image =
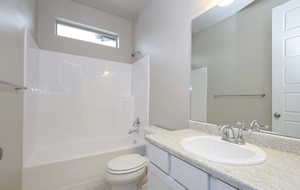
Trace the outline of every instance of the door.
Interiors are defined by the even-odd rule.
[[[292,0],[273,9],[273,16],[272,20],[273,24],[272,29],[273,36],[272,53],[272,74],[273,72],[272,81],[272,89],[273,97],[272,102],[273,118],[272,123],[274,132],[289,136],[295,136],[300,137],[300,0]]]
[[[207,120],[207,67],[203,67],[191,71],[191,84],[192,86],[190,108],[191,106],[191,120],[198,121],[206,122]]]

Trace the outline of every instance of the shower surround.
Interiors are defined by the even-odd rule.
[[[135,152],[144,153],[144,143],[141,135],[128,135],[128,131],[135,117],[140,116],[143,125],[148,125],[149,73],[149,58],[145,57],[134,64],[128,64],[61,53],[38,49],[33,40],[29,37],[27,43],[25,70],[25,85],[29,88],[24,94],[24,137],[23,142],[24,189],[66,189],[80,183],[94,179],[93,183],[101,183],[106,162],[110,159],[118,155]],[[69,171],[72,165],[76,172],[81,172],[79,179],[74,180],[73,172],[66,174],[65,170]],[[52,175],[57,176],[47,184],[46,182]],[[144,96],[135,98],[135,95]],[[97,171],[91,168],[98,167]],[[49,174],[50,171],[57,174]],[[85,164],[90,163],[90,167]],[[60,173],[65,173],[61,177]]]

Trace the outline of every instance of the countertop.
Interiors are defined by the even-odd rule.
[[[183,138],[195,136],[200,136],[209,135],[198,130],[192,129],[184,129],[186,130],[172,131],[166,131],[162,130],[155,134],[146,135],[146,140],[152,144],[157,146],[162,149],[196,167],[206,172],[212,176],[221,180],[241,190],[300,190],[300,156],[295,154],[280,151],[263,147],[259,147],[266,152],[267,158],[263,164],[251,166],[231,166],[212,162],[198,158],[188,153],[181,147],[180,142]]]

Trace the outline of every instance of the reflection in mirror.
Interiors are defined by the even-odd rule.
[[[193,20],[192,48],[190,113],[191,120],[216,124],[220,125],[231,124],[241,121],[249,124],[253,120],[259,121],[265,129],[281,135],[300,137],[300,36],[300,16],[299,1],[291,0],[236,0],[231,4],[225,7],[217,6],[200,15]]]

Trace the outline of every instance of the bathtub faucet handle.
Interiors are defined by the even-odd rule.
[[[141,123],[140,120],[140,119],[138,116],[133,123],[132,126],[135,127],[139,128]]]
[[[132,125],[133,129],[130,129],[128,133],[128,134],[137,133],[137,135],[140,131],[140,125],[141,123],[139,117],[137,117],[135,121],[134,121]]]

